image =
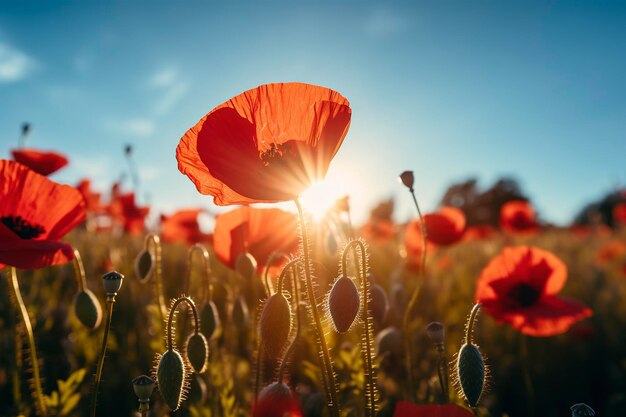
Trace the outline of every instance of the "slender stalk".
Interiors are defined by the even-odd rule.
[[[360,252],[360,276],[362,295],[361,293],[363,334],[362,342],[362,353],[366,367],[366,382],[365,395],[367,416],[375,417],[376,412],[377,390],[376,390],[373,360],[373,350],[372,319],[369,310],[369,285],[367,277],[367,269],[368,271],[366,247],[363,242],[359,240],[352,240],[345,246],[342,256],[342,269],[344,274],[346,274],[347,264],[347,255],[350,248],[357,248]],[[355,256],[355,262],[359,260]]]
[[[194,320],[194,333],[197,335],[200,327],[199,320],[197,310],[194,302],[190,297],[183,296],[176,299],[172,305],[169,311],[167,322],[167,350],[172,352],[173,348],[173,336],[172,331],[173,321],[177,307],[183,302],[186,302],[192,312]]]
[[[413,370],[413,366],[414,347],[410,335],[411,315],[418,300],[422,282],[418,281],[406,309],[403,319],[403,329],[406,353],[406,362],[410,394],[413,400],[417,403],[417,397],[415,389],[415,384]],[[418,272],[421,277],[425,273],[425,269],[427,254],[427,233],[420,208],[412,186],[409,190],[412,196],[417,211],[421,229],[422,239],[422,253],[420,270]]]
[[[86,281],[86,276],[81,256],[78,250],[74,248],[74,255],[73,264],[77,285],[79,292],[84,291],[87,286]]]
[[[298,274],[297,265],[295,262],[287,265],[283,270],[287,270],[288,266],[291,271],[292,283],[292,292],[294,297],[296,321],[295,334],[281,362],[278,373],[278,382],[283,383],[286,364],[295,349],[297,341],[300,335],[301,324],[300,317],[300,302],[298,281],[297,274]],[[278,291],[282,291],[282,286],[280,286]],[[283,274],[281,274],[281,278],[283,278]]]
[[[33,377],[34,393],[38,411],[45,416],[47,413],[47,408],[44,399],[43,391],[41,385],[41,379],[39,371],[39,365],[33,331],[29,316],[22,297],[19,286],[16,269],[13,267],[9,267],[10,278],[11,282],[10,288],[12,289],[22,321],[26,331],[32,368]]]
[[[168,311],[163,294],[162,285],[162,277],[161,244],[158,235],[151,233],[146,236],[145,246],[148,251],[152,248],[155,263],[154,270],[154,276],[155,280],[154,287],[155,297],[158,304],[161,320],[165,321],[165,320],[168,315]]]
[[[520,341],[520,353],[522,364],[522,368],[525,387],[528,395],[527,404],[528,402],[528,407],[529,417],[534,417],[534,390],[529,363],[530,365],[527,337],[520,333],[521,340]]]
[[[443,399],[444,404],[449,403],[448,374],[447,357],[444,345],[441,344],[437,346],[438,355],[439,354],[437,366],[438,377]]]
[[[190,292],[192,268],[193,264],[193,257],[194,253],[198,253],[201,257],[202,261],[203,274],[205,275],[205,279],[203,281],[203,295],[205,303],[211,300],[212,296],[211,292],[210,277],[211,272],[210,265],[210,258],[208,250],[203,245],[196,243],[188,249],[188,261],[187,259],[188,271],[187,280],[183,287],[186,294]]]
[[[465,336],[465,344],[469,344],[473,343],[473,331],[477,316],[479,312],[482,305],[481,303],[476,303],[472,309],[468,320],[467,325]]]
[[[102,372],[107,348],[108,336],[110,330],[112,318],[113,308],[115,301],[116,293],[107,293],[106,303],[107,307],[106,322],[101,349],[99,357],[95,379],[94,390],[92,395],[91,408],[91,417],[95,417],[96,413],[98,391],[101,380]]]
[[[277,260],[281,258],[285,259],[285,260],[289,261],[289,257],[284,253],[275,251],[276,252],[272,252],[268,259],[267,264],[265,267],[263,277],[263,282],[265,289],[267,298],[273,294],[273,287],[271,282],[269,279],[269,272],[272,264]]]
[[[328,406],[331,416],[335,417],[339,417],[340,413],[340,405],[337,400],[338,394],[337,386],[323,327],[318,309],[317,302],[315,297],[311,267],[310,252],[306,222],[300,201],[296,198],[294,201],[298,210],[301,233],[302,251],[302,267],[304,270],[306,289],[310,310],[314,320],[315,330],[317,334],[317,338],[319,354],[322,358],[322,371],[326,378],[325,382],[326,386]]]

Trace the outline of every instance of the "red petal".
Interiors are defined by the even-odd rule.
[[[404,401],[399,401],[396,405],[393,417],[473,417],[473,412],[454,404],[446,404],[442,405],[432,404],[415,404]]]
[[[500,227],[507,232],[521,234],[534,234],[538,229],[534,210],[531,204],[526,201],[519,201],[509,201],[502,206],[500,212]]]
[[[424,216],[424,220],[427,231],[428,240],[437,245],[444,246],[450,245],[460,240],[463,234],[466,222],[465,216],[463,212],[457,208],[451,207],[444,207],[436,213],[428,214]]]
[[[34,171],[42,175],[47,176],[57,171],[67,165],[69,161],[65,155],[56,152],[48,151],[41,151],[34,149],[28,149],[20,148],[11,151],[15,161],[20,163],[28,167]]]
[[[13,266],[22,269],[37,269],[54,265],[64,264],[74,259],[74,255],[73,248],[68,244],[59,241],[45,240],[29,240],[17,238],[8,239],[4,235],[0,241],[0,263]],[[1,228],[5,225],[0,225]]]

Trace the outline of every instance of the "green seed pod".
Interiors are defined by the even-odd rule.
[[[279,359],[288,340],[289,333],[291,329],[291,308],[286,298],[281,293],[276,293],[269,297],[263,307],[259,322],[259,336],[265,353],[271,359]]]
[[[102,280],[104,290],[107,295],[112,294],[117,294],[122,286],[124,275],[121,274],[115,271],[111,271],[103,275]]]
[[[210,301],[204,305],[200,312],[200,330],[209,341],[215,334],[220,325],[220,318],[217,307],[213,301]]]
[[[457,361],[457,378],[463,395],[471,407],[476,407],[481,397],[485,382],[485,367],[483,358],[477,346],[470,343],[462,346],[458,354]]]
[[[196,334],[192,334],[187,340],[186,345],[186,356],[193,370],[198,374],[202,374],[207,369],[209,350],[206,338],[201,332]]]
[[[237,257],[235,264],[235,270],[245,278],[252,282],[256,274],[257,266],[257,262],[253,256],[250,253],[246,252]]]
[[[142,375],[133,379],[132,384],[133,382],[133,388],[136,395],[140,401],[149,401],[149,399],[152,394],[154,386],[154,380],[146,375]]]
[[[389,309],[389,304],[387,295],[384,289],[380,285],[372,283],[369,289],[370,294],[369,309],[371,310],[373,318],[380,324],[384,323],[387,317]]]
[[[360,298],[358,290],[353,280],[345,276],[343,276],[336,280],[330,292],[328,299],[328,308],[334,327],[338,333],[344,333],[348,331],[352,325],[358,314],[360,306]]]
[[[143,251],[139,253],[135,260],[135,273],[137,277],[140,282],[147,282],[151,278],[155,264],[153,255],[147,250],[143,250]]]
[[[76,316],[84,326],[91,330],[92,330],[98,327],[102,318],[102,310],[99,302],[97,298],[90,290],[86,289],[77,293],[74,302],[74,311]]]
[[[168,350],[160,358],[156,372],[158,385],[161,396],[167,405],[173,410],[178,409],[182,401],[185,383],[186,371],[182,357],[176,350]]]

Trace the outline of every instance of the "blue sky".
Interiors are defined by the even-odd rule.
[[[17,140],[20,124],[28,120],[34,125],[28,146],[65,151],[72,165],[52,177],[57,181],[72,183],[87,175],[103,190],[127,168],[122,151],[125,143],[133,143],[142,181],[142,195],[163,211],[199,204],[214,209],[210,198],[198,195],[190,181],[178,172],[174,152],[181,135],[209,110],[242,91],[268,82],[299,81],[331,87],[350,99],[353,113],[351,129],[328,174],[349,184],[355,218],[362,221],[376,200],[395,197],[398,221],[413,214],[410,198],[396,180],[397,173],[410,168],[416,173],[418,197],[426,210],[433,209],[449,184],[475,175],[485,187],[502,175],[516,176],[544,219],[566,224],[584,203],[626,183],[626,3],[588,2],[342,2],[314,4],[307,2],[132,2],[14,2],[4,3],[0,14],[0,153],[6,158]]]

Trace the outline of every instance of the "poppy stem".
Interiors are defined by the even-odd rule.
[[[534,389],[531,376],[530,367],[530,361],[528,349],[528,339],[524,334],[520,334],[521,339],[520,342],[520,354],[522,363],[522,367],[524,382],[528,397],[527,401],[528,405],[529,417],[534,417]]]
[[[107,308],[106,321],[104,330],[103,339],[96,372],[91,404],[91,417],[95,417],[96,413],[98,391],[101,380],[102,372],[107,349],[108,337],[111,325],[112,319],[113,307],[117,293],[106,293],[106,302]]]
[[[366,410],[367,416],[375,417],[377,409],[377,401],[378,395],[375,383],[375,371],[373,361],[373,326],[372,317],[369,310],[369,301],[370,297],[369,284],[367,277],[368,266],[366,245],[360,240],[352,240],[346,246],[342,254],[342,269],[344,276],[347,274],[347,256],[351,248],[355,249],[355,261],[357,265],[360,258],[360,269],[359,267],[361,286],[361,305],[363,332],[361,339],[361,351],[366,368],[366,383],[365,392]],[[359,258],[356,253],[357,248],[361,254]]]
[[[270,297],[273,293],[273,287],[269,279],[269,273],[271,266],[274,262],[280,258],[282,258],[289,261],[289,257],[285,254],[281,252],[273,251],[268,259],[267,264],[265,267],[263,277],[263,282],[265,289],[266,293],[266,297]]]
[[[84,291],[87,286],[86,281],[86,277],[84,268],[81,256],[78,250],[74,248],[74,256],[73,265],[75,273],[76,283],[77,281],[78,291],[80,292]]]
[[[287,270],[288,267],[291,271],[292,285],[292,292],[294,297],[296,321],[295,334],[287,350],[284,355],[279,367],[278,376],[278,382],[283,384],[284,374],[289,357],[290,357],[295,349],[297,341],[300,335],[301,322],[300,321],[300,303],[298,281],[297,261],[291,261],[283,270]],[[280,287],[279,291],[282,291],[282,287]]]
[[[418,299],[421,287],[421,283],[419,280],[416,285],[406,309],[403,319],[403,331],[405,343],[406,357],[406,362],[409,386],[410,394],[413,400],[417,403],[417,397],[415,389],[415,383],[413,371],[413,355],[414,357],[413,345],[410,334],[411,316]],[[421,265],[418,274],[423,277],[425,273],[425,268],[427,256],[427,233],[422,214],[413,188],[411,186],[409,189],[417,211],[420,224],[422,237],[422,248]]]
[[[196,242],[188,251],[188,261],[187,259],[188,271],[187,280],[184,286],[184,292],[188,293],[190,292],[192,268],[193,264],[193,256],[195,252],[201,255],[203,272],[206,279],[203,280],[203,294],[204,302],[206,303],[212,300],[212,291],[210,279],[211,275],[210,258],[209,251],[202,245]]]
[[[22,297],[19,286],[16,269],[10,266],[9,271],[11,283],[10,287],[11,287],[20,315],[26,331],[32,368],[34,391],[34,395],[36,402],[36,407],[41,414],[45,416],[47,414],[47,410],[41,385],[41,379],[39,371],[39,365],[33,331],[29,316]]]
[[[324,381],[326,389],[328,406],[331,416],[335,417],[339,417],[340,413],[340,406],[337,400],[338,394],[336,382],[328,347],[315,296],[311,267],[310,252],[306,222],[302,206],[297,197],[294,201],[298,210],[300,227],[301,234],[302,252],[301,266],[304,270],[306,289],[310,310],[313,317],[317,336],[318,348],[322,361],[322,373],[325,374]]]
[[[168,315],[168,310],[166,306],[162,288],[162,259],[161,261],[162,254],[162,250],[159,236],[155,234],[151,233],[146,236],[145,245],[146,250],[150,250],[151,246],[154,255],[155,265],[155,271],[154,296],[157,302],[161,320],[164,321]]]
[[[185,296],[181,296],[174,301],[169,311],[167,321],[167,343],[166,347],[168,351],[173,351],[173,331],[172,333],[173,322],[177,307],[183,302],[186,302],[192,312],[194,320],[194,333],[197,334],[200,328],[200,325],[197,310],[194,301],[189,297]]]

